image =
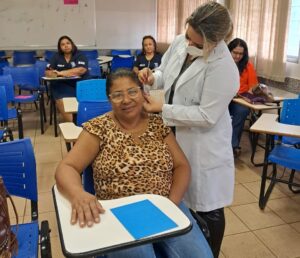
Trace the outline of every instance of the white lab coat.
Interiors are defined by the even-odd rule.
[[[163,104],[162,115],[166,124],[176,126],[176,138],[187,157],[192,169],[192,178],[187,192],[184,198],[189,207],[198,211],[211,211],[231,204],[233,199],[234,181],[234,162],[231,144],[232,132],[231,120],[228,110],[228,105],[239,89],[239,73],[225,42],[221,41],[212,51],[206,61],[201,57],[197,58],[181,76],[177,82],[174,94],[173,105]],[[166,104],[169,98],[170,89],[180,70],[187,54],[186,49],[186,41],[184,35],[178,35],[163,57],[161,65],[156,70],[154,74],[154,88],[164,87]]]

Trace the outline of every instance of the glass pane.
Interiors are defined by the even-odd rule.
[[[288,42],[287,55],[290,57],[298,57],[299,53],[300,33],[300,0],[292,0],[291,9],[289,28]]]

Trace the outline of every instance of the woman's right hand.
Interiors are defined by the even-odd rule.
[[[154,81],[154,77],[152,72],[149,68],[145,68],[141,70],[140,70],[138,74],[138,77],[140,81],[144,84],[151,85],[153,85]]]
[[[72,209],[71,220],[71,224],[75,224],[79,222],[80,227],[84,227],[86,225],[89,227],[93,226],[94,223],[99,223],[100,221],[100,214],[104,213],[105,211],[95,196],[84,191],[79,191],[81,192],[77,193],[71,201]]]

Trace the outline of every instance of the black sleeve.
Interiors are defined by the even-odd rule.
[[[88,71],[88,60],[84,54],[80,52],[78,52],[75,62],[76,63],[76,67],[83,67],[87,69]]]
[[[57,63],[59,58],[58,53],[55,53],[51,58],[49,63],[47,65],[47,69],[57,69]]]
[[[134,67],[138,67],[139,69],[139,66],[141,62],[140,63],[141,57],[141,55],[138,55],[134,63]]]

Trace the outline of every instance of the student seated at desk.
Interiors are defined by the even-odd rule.
[[[235,62],[239,70],[240,76],[240,86],[238,94],[248,92],[252,93],[252,88],[258,84],[257,76],[254,68],[252,64],[249,60],[248,49],[246,42],[243,39],[236,38],[227,45]],[[234,156],[237,157],[241,154],[240,141],[245,121],[250,111],[248,108],[237,103],[231,102],[229,105],[229,110],[232,120],[233,133],[232,134],[232,145]]]
[[[58,48],[58,52],[52,57],[45,73],[46,77],[66,77],[79,76],[83,79],[88,79],[88,61],[86,57],[79,51],[74,43],[70,37],[66,36],[59,37],[57,48]],[[56,105],[60,113],[61,113],[65,122],[72,121],[72,114],[65,114],[63,105],[62,98],[67,97],[76,97],[76,80],[61,80],[57,81],[51,81],[51,93],[56,102]]]
[[[161,54],[157,52],[156,47],[156,42],[155,40],[152,36],[148,35],[143,37],[142,44],[142,53],[138,55],[136,60],[134,64],[133,70],[137,73],[142,69],[147,67],[151,69],[152,70],[156,68],[160,65],[162,56]]]
[[[142,257],[140,258],[155,257],[154,245],[164,253],[163,257],[212,257],[210,247],[189,211],[182,202],[183,195],[188,187],[190,176],[190,167],[186,158],[176,141],[174,136],[169,127],[163,124],[162,118],[155,114],[147,114],[143,108],[144,98],[142,85],[133,71],[121,69],[109,75],[106,84],[106,93],[112,105],[112,111],[82,124],[84,129],[73,148],[62,161],[57,168],[55,177],[59,191],[70,201],[72,206],[71,224],[79,223],[81,227],[90,226],[101,221],[100,214],[105,212],[97,200],[106,200],[146,193],[157,194],[167,197],[177,205],[189,218],[193,224],[192,230],[187,234],[177,237],[166,239],[154,244],[148,244],[109,253],[107,257],[129,258]],[[93,166],[93,173],[96,196],[90,194],[84,191],[81,181],[80,174],[91,162]]]

